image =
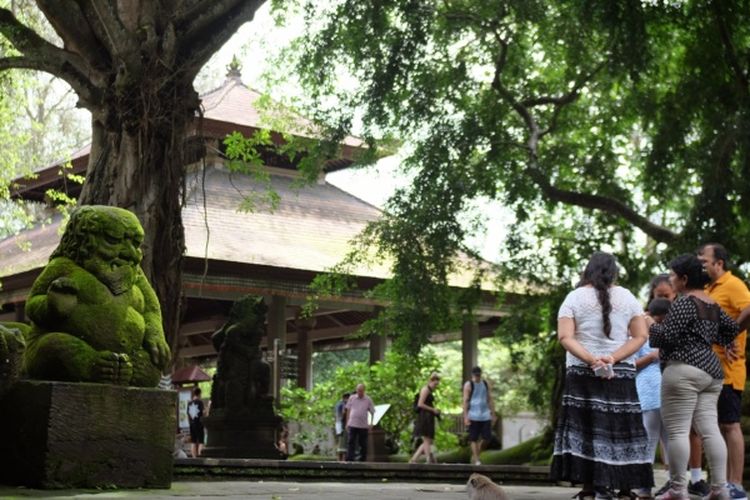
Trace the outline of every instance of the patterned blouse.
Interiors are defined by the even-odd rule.
[[[729,345],[738,334],[738,325],[716,304],[710,304],[690,295],[680,297],[674,301],[662,324],[650,325],[650,345],[660,349],[660,357],[663,368],[669,360],[679,361],[696,367],[704,371],[716,379],[723,379],[724,375],[718,358],[712,349],[712,344]]]

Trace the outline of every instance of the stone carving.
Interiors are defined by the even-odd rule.
[[[212,336],[212,342],[218,353],[217,370],[214,380],[211,398],[211,411],[229,414],[236,414],[254,412],[258,409],[257,400],[267,400],[271,398],[269,394],[270,382],[270,367],[262,358],[259,346],[264,333],[264,325],[267,308],[261,297],[247,295],[234,303],[230,312],[228,321]]]
[[[169,361],[170,352],[163,333],[160,306],[155,293],[141,269],[143,230],[135,215],[124,209],[106,206],[81,206],[73,211],[59,245],[52,255],[48,264],[32,286],[25,311],[32,323],[28,336],[24,365],[26,375],[34,379],[107,383],[154,388],[159,382],[161,371]]]
[[[262,358],[259,346],[264,333],[264,325],[267,308],[261,297],[248,295],[235,302],[230,312],[228,321],[212,336],[213,344],[218,352],[217,369],[213,382],[210,413],[203,420],[209,438],[203,455],[211,457],[252,458],[267,458],[278,459],[283,457],[275,446],[278,432],[281,426],[281,418],[275,414],[272,397],[269,393],[271,369]]]
[[[26,344],[23,332],[25,325],[7,323],[9,324],[0,324],[0,397],[19,379],[22,365],[22,358]]]

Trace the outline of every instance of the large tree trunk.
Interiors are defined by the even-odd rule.
[[[85,183],[79,200],[79,204],[101,204],[119,206],[133,211],[142,223],[145,232],[143,269],[155,289],[161,303],[165,333],[173,353],[176,353],[181,301],[181,268],[185,237],[181,218],[184,178],[184,148],[188,126],[194,118],[199,102],[191,83],[179,82],[166,86],[158,85],[165,80],[151,74],[149,80],[136,87],[137,91],[123,98],[115,99],[113,105],[94,114],[92,126],[93,139]]]

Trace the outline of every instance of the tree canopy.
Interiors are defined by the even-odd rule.
[[[358,120],[369,137],[397,136],[408,142],[411,151],[403,166],[415,175],[411,187],[398,191],[387,204],[384,219],[371,227],[363,239],[395,257],[394,280],[386,286],[395,306],[390,311],[414,349],[424,342],[429,331],[441,326],[440,311],[461,309],[461,297],[445,296],[446,275],[469,230],[463,219],[472,200],[484,197],[501,201],[515,211],[515,221],[505,245],[502,279],[515,279],[549,292],[561,284],[568,288],[582,261],[596,248],[614,251],[627,273],[624,284],[640,287],[666,256],[693,249],[701,242],[718,240],[734,251],[738,264],[748,260],[750,144],[750,4],[746,1],[689,0],[676,2],[629,0],[597,1],[479,0],[338,1],[327,3],[299,0],[296,4],[305,13],[306,31],[294,46],[298,56],[296,70],[320,113],[345,132]],[[535,322],[516,324],[520,328],[540,328],[540,310],[553,310],[538,303],[528,309]]]

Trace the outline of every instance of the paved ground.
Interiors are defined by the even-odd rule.
[[[349,500],[353,498],[360,500],[426,500],[463,499],[467,498],[465,486],[459,485],[413,483],[330,483],[255,482],[237,481],[205,482],[180,482],[173,483],[171,490],[124,490],[111,492],[71,491],[47,491],[4,488],[0,486],[0,498],[4,499],[15,498],[102,499],[167,499],[180,498],[226,499],[241,498],[277,500],[323,499],[328,500]],[[577,490],[570,488],[534,486],[505,486],[512,499],[521,500],[568,500]]]
[[[212,499],[232,499],[301,500],[305,499],[348,500],[355,498],[359,500],[429,500],[467,499],[465,485],[449,484],[372,482],[368,483],[316,482],[236,481],[176,481],[170,490],[71,491],[44,491],[0,486],[0,499],[50,498],[61,499],[89,499],[93,500],[116,499],[189,499],[193,498]],[[513,500],[569,500],[579,489],[547,486],[523,486],[507,485],[503,487]],[[667,479],[664,471],[656,471],[656,481],[659,486]]]

